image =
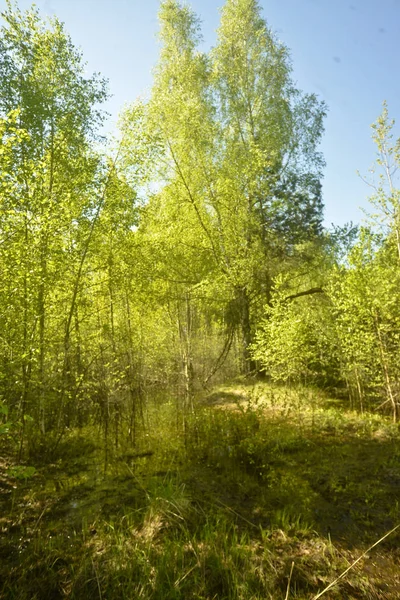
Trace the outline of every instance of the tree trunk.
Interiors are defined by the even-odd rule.
[[[236,293],[236,297],[238,306],[240,334],[240,340],[242,359],[241,361],[242,365],[242,370],[244,374],[248,374],[257,370],[256,361],[252,358],[250,348],[253,341],[251,324],[250,299],[247,290],[244,288],[237,288]]]

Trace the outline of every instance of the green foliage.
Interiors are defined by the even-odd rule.
[[[97,105],[107,96],[104,81],[97,77],[85,78],[82,56],[74,47],[62,24],[56,19],[44,23],[35,8],[23,13],[9,2],[3,14],[0,32],[0,61],[2,65],[0,80],[0,131],[5,142],[1,156],[2,175],[0,185],[0,226],[3,239],[0,248],[0,263],[5,282],[0,295],[0,321],[3,334],[0,353],[1,373],[0,390],[16,420],[29,411],[42,435],[60,423],[60,407],[64,402],[56,398],[57,391],[66,386],[66,347],[64,331],[69,329],[70,290],[84,250],[86,233],[101,182],[100,163],[91,146],[97,135],[96,129],[103,121]],[[27,430],[24,424],[21,428],[21,451]]]
[[[238,412],[234,412],[222,410],[218,411],[214,410],[204,411],[195,416],[191,424],[190,445],[189,451],[194,460],[201,460],[206,465],[229,479],[231,475],[236,479],[238,469],[263,481],[268,482],[269,464],[269,458],[266,450],[268,433],[264,426],[261,415],[252,409]]]
[[[398,334],[400,309],[398,289],[400,284],[398,272],[399,259],[398,236],[398,191],[395,185],[395,176],[398,165],[398,141],[393,145],[391,141],[394,122],[389,122],[386,104],[383,113],[373,128],[378,151],[377,168],[381,170],[375,194],[370,201],[379,211],[370,217],[371,224],[380,229],[362,228],[358,233],[358,239],[354,241],[354,232],[335,232],[327,240],[325,255],[320,257],[319,273],[314,271],[312,283],[321,286],[298,292],[291,282],[303,281],[306,286],[311,281],[303,276],[276,279],[276,291],[272,305],[266,307],[264,319],[260,321],[256,342],[252,350],[254,357],[272,378],[279,381],[310,382],[347,387],[352,407],[364,410],[367,405],[391,410],[395,422],[398,418],[399,402],[399,338]],[[344,254],[343,233],[350,242]]]
[[[351,383],[355,394],[362,406],[365,399],[386,396],[385,404],[390,404],[395,418],[397,411],[397,388],[395,382],[398,376],[398,361],[399,341],[397,333],[399,310],[397,289],[399,284],[397,259],[393,245],[384,243],[381,247],[377,246],[377,238],[367,231],[363,231],[359,244],[353,250],[349,257],[349,267],[336,272],[332,279],[331,295],[336,316],[337,329],[343,360],[343,374]]]
[[[99,76],[86,77],[84,60],[58,20],[43,21],[35,8],[23,13],[7,1],[0,29],[0,320],[0,474],[2,521],[0,595],[12,598],[234,598],[309,598],[327,585],[354,556],[348,549],[378,536],[398,521],[398,426],[367,410],[389,408],[396,422],[400,400],[399,193],[395,174],[400,154],[386,106],[373,129],[379,155],[370,229],[322,231],[322,157],[318,151],[326,108],[314,95],[303,94],[292,81],[290,53],[267,25],[257,0],[226,0],[214,49],[202,53],[200,22],[191,9],[175,0],[164,0],[159,8],[161,50],[149,101],[132,104],[121,116],[121,136],[113,158],[99,150],[100,104],[107,96],[107,85]],[[260,367],[271,381],[296,385],[289,388],[254,382],[251,390],[242,383],[204,397],[210,381]],[[381,591],[357,572],[331,592],[332,597],[380,597]],[[304,384],[347,391],[356,413]],[[395,564],[389,550],[383,557],[389,571]],[[27,455],[35,466],[23,465]]]
[[[267,309],[266,318],[261,324],[254,350],[254,358],[259,361],[263,369],[271,376],[273,380],[297,383],[328,383],[335,367],[335,340],[329,327],[329,316],[330,306],[326,300],[307,300],[301,299],[292,302],[278,299],[273,307]]]
[[[153,190],[139,229],[144,244],[157,259],[149,265],[153,280],[171,309],[177,298],[176,321],[182,322],[180,315],[189,296],[196,306],[200,291],[203,300],[198,308],[199,312],[214,317],[217,332],[224,326],[228,344],[233,332],[240,331],[240,340],[245,359],[250,360],[248,350],[259,307],[270,298],[273,277],[294,253],[294,239],[318,233],[321,209],[317,182],[323,162],[316,149],[321,135],[324,106],[313,96],[304,95],[294,88],[290,75],[290,62],[287,49],[277,41],[262,17],[260,6],[254,1],[227,2],[222,12],[217,44],[207,55],[199,51],[200,32],[198,19],[189,8],[174,1],[161,3],[160,16],[162,46],[151,97],[147,105],[135,105],[125,113],[122,123],[124,165],[136,176],[138,159],[144,166],[143,183],[153,182]],[[185,362],[197,363],[192,342],[198,332],[192,318],[191,333],[180,338]],[[209,301],[219,287],[219,307]],[[286,220],[282,217],[286,209],[292,216]]]
[[[135,103],[121,116],[121,136],[113,158],[99,151],[100,104],[108,95],[104,79],[86,76],[82,57],[58,20],[43,21],[35,8],[23,13],[8,1],[0,29],[0,264],[3,285],[0,292],[0,440],[6,458],[0,462],[0,482],[8,515],[1,526],[19,534],[2,552],[11,568],[0,584],[11,597],[237,598],[308,597],[333,577],[340,555],[320,536],[336,523],[336,535],[369,535],[399,516],[392,483],[398,477],[397,427],[367,413],[368,408],[389,408],[396,421],[400,403],[399,198],[395,175],[400,153],[386,106],[374,127],[380,174],[373,199],[377,212],[367,230],[323,232],[321,179],[324,162],[318,150],[326,107],[313,95],[304,94],[293,85],[289,52],[268,27],[257,0],[226,0],[214,49],[201,53],[201,31],[198,16],[175,0],[164,0],[159,8],[161,50],[149,101]],[[219,407],[199,406],[210,381],[260,367],[272,381],[297,385],[295,389],[254,385],[253,391],[216,391]],[[366,413],[349,415],[338,405],[326,407],[324,397],[300,384],[348,390],[352,406]],[[364,593],[367,585],[355,577],[356,593]],[[288,587],[288,561],[296,560]],[[28,454],[35,466],[22,465]]]
[[[36,472],[36,468],[32,466],[17,465],[13,467],[8,470],[8,474],[12,477],[13,477],[19,480],[26,480],[32,477]]]

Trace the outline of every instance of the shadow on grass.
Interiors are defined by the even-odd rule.
[[[261,410],[257,413],[251,411],[234,414],[221,410],[210,413],[202,422],[202,431],[197,424],[196,434],[201,440],[189,447],[190,467],[186,470],[188,484],[193,487],[194,496],[200,499],[215,499],[242,512],[245,518],[263,527],[270,527],[279,519],[300,519],[323,535],[342,542],[349,547],[374,541],[400,521],[400,436],[393,427],[383,421],[353,418],[328,419],[324,412],[312,416],[313,422],[291,416],[263,419]],[[399,545],[400,537],[395,535],[385,543],[394,547]]]
[[[398,430],[380,418],[343,413],[311,397],[294,397],[276,390],[266,399],[252,387],[252,397],[239,389],[213,395],[213,406],[203,407],[191,420],[185,436],[176,434],[174,414],[154,425],[151,453],[139,449],[125,461],[116,455],[107,475],[103,475],[100,449],[96,458],[94,447],[86,440],[86,462],[95,465],[89,470],[75,439],[69,451],[67,442],[60,462],[44,470],[9,496],[3,506],[0,579],[0,595],[5,598],[104,598],[217,599],[285,598],[291,565],[294,561],[289,598],[309,599],[338,575],[369,546],[400,521],[400,451]],[[399,558],[400,536],[396,533],[388,539],[327,597],[338,598],[396,599],[400,597]]]

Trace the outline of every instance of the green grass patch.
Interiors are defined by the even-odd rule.
[[[319,392],[280,388],[266,384],[242,385],[218,389],[201,403],[182,431],[180,416],[173,401],[150,406],[135,447],[120,435],[119,443],[106,448],[94,429],[71,433],[48,462],[37,460],[35,473],[26,481],[7,480],[9,487],[1,499],[0,596],[6,599],[169,599],[311,599],[345,570],[365,549],[400,521],[400,454],[398,428],[377,415],[346,412]],[[399,547],[400,537],[397,530],[361,561],[324,596],[335,598],[395,599],[400,597]]]

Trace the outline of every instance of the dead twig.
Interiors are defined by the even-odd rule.
[[[288,581],[286,594],[285,596],[285,600],[287,600],[289,599],[290,587],[291,580],[294,566],[294,561],[292,561],[291,568]]]
[[[367,550],[361,554],[361,556],[357,559],[330,584],[323,590],[310,600],[316,600],[318,599],[338,583],[342,579],[343,579],[348,572],[364,557],[374,548],[378,545],[400,527],[400,523],[392,529],[371,546]]]

